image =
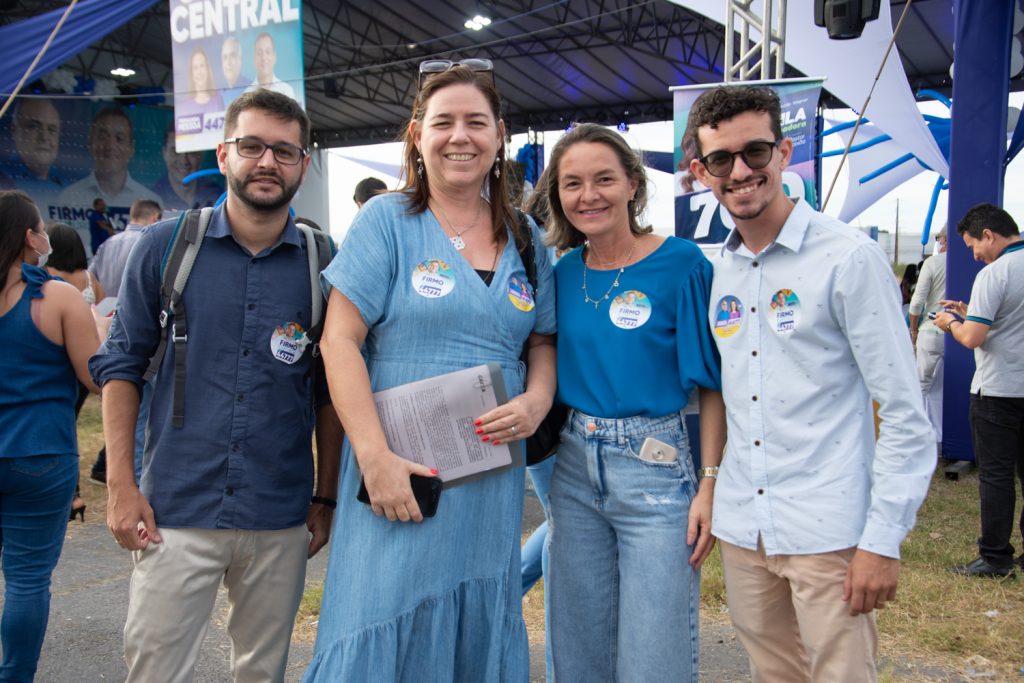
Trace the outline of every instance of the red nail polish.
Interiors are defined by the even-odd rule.
[[[490,436],[488,435],[486,435],[482,437],[482,441],[488,441],[490,440]]]
[[[495,440],[493,443],[493,445],[500,445],[502,442],[499,440]]]
[[[483,433],[483,431],[482,429],[478,429],[474,432],[479,435]]]
[[[479,426],[482,424],[481,420],[475,420],[474,423],[475,426]]]
[[[439,470],[435,469],[431,469],[431,474],[435,476],[439,474]]]

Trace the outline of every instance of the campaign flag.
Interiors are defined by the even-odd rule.
[[[170,21],[172,43],[176,145],[179,153],[212,149],[223,140],[225,112],[232,101],[244,92],[261,87],[289,95],[305,109],[301,5],[301,0],[263,0],[239,3],[228,0],[170,0]]]

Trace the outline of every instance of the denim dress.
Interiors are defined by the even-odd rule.
[[[338,507],[315,651],[304,681],[527,681],[529,668],[527,635],[521,613],[520,542],[524,480],[523,469],[510,469],[443,492],[436,516],[419,524],[390,522],[356,500],[360,474],[347,439],[344,446]],[[356,305],[369,329],[364,352],[373,391],[485,363],[499,362],[510,398],[523,392],[525,374],[519,358],[529,332],[555,333],[553,273],[543,248],[536,252],[540,298],[536,303],[510,233],[490,287],[454,248],[430,211],[409,216],[403,194],[391,193],[372,198],[359,213],[337,257],[323,274],[324,289],[335,287]],[[541,245],[540,233],[533,227],[535,244]]]

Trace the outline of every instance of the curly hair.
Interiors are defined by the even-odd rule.
[[[783,136],[781,125],[781,105],[777,93],[769,87],[741,85],[727,85],[716,87],[703,93],[696,101],[689,112],[686,130],[683,139],[690,135],[696,143],[698,158],[701,154],[698,129],[707,125],[716,130],[721,122],[729,120],[740,114],[750,111],[768,114],[773,134],[776,140],[781,140]]]
[[[637,189],[628,207],[629,227],[634,234],[644,234],[652,231],[652,226],[641,226],[638,217],[646,210],[647,198],[647,179],[641,156],[630,148],[624,138],[613,130],[591,123],[576,124],[556,143],[544,174],[545,180],[541,189],[549,202],[546,241],[557,249],[566,250],[583,244],[587,237],[569,221],[562,206],[558,187],[561,161],[567,150],[575,144],[584,142],[605,144],[615,153],[628,179],[636,183]]]
[[[421,178],[418,171],[420,154],[415,144],[415,126],[422,126],[430,99],[441,90],[452,85],[471,85],[483,94],[497,127],[501,122],[501,103],[500,96],[494,84],[492,72],[476,72],[465,66],[458,65],[426,79],[414,102],[410,119],[404,129],[402,137],[404,141],[403,164],[404,185],[398,189],[409,197],[409,214],[414,215],[428,210],[431,191],[429,175],[425,172]],[[520,235],[519,223],[511,199],[509,188],[506,155],[506,140],[502,138],[494,165],[504,172],[497,179],[492,172],[487,174],[493,235],[498,239],[505,234],[506,226],[513,231],[518,244],[525,236]]]

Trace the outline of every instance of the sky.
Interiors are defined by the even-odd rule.
[[[396,165],[400,163],[402,146],[399,142],[367,146],[335,148],[328,151],[329,166],[331,231],[336,239],[342,239],[356,212],[352,197],[356,183],[370,175],[382,178],[391,190],[399,185],[398,179],[381,172],[373,163]],[[914,242],[919,243],[937,174],[925,171],[895,189],[851,221],[852,225],[860,227],[878,226],[879,230],[893,232],[896,223],[898,201],[901,254]],[[648,169],[649,205],[647,220],[660,234],[674,234],[673,175]],[[669,121],[632,125],[624,135],[634,149],[671,152],[674,142],[673,124]],[[1024,163],[1019,156],[1008,167],[1005,180],[1004,208],[1019,221],[1024,220],[1024,194],[1012,190],[1024,186]],[[834,194],[826,208],[826,214],[836,215],[840,208],[846,183],[845,167],[840,173]],[[825,159],[822,174],[822,197],[826,194],[838,166],[838,156]],[[948,192],[944,190],[940,197],[932,228],[933,234],[946,220]],[[853,120],[857,117],[849,110],[827,110],[824,115],[831,120]],[[923,113],[946,116],[949,110],[937,103],[926,103],[921,106]],[[542,134],[547,155],[561,135],[562,131],[550,131]],[[509,149],[511,158],[527,141],[525,135],[513,136]],[[1011,93],[1009,105],[1019,108],[1024,107],[1024,93]],[[842,148],[838,136],[828,136],[825,143],[825,150]],[[351,160],[368,161],[369,166]]]

